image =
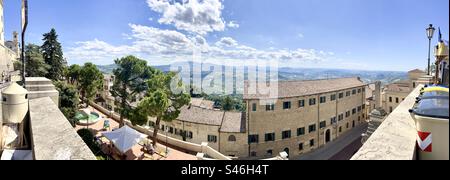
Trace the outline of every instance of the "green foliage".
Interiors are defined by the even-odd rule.
[[[26,65],[26,69],[25,69],[27,78],[28,77],[42,77],[48,74],[48,69],[50,69],[49,65],[45,63],[42,52],[41,51],[40,46],[33,44],[28,44],[25,48]],[[22,69],[22,65],[21,61],[18,61],[14,62],[14,69],[16,70],[20,70]]]
[[[88,106],[88,102],[93,100],[93,99],[98,91],[100,91],[103,87],[103,83],[104,77],[103,75],[94,64],[90,63],[86,63],[81,69],[80,71],[79,82],[79,90],[80,88],[82,98],[85,102],[86,106]]]
[[[142,95],[148,88],[146,81],[151,77],[155,69],[147,66],[147,61],[137,58],[133,56],[128,56],[114,61],[117,67],[113,72],[115,77],[115,81],[111,91],[112,96],[119,100],[117,103],[118,107],[118,111],[121,116],[120,120],[120,124],[121,128],[124,125],[123,120],[124,117],[128,118],[132,115],[137,116],[139,113],[132,109],[131,104],[137,102]]]
[[[49,67],[48,72],[46,76],[48,78],[55,81],[61,80],[63,77],[63,73],[65,65],[66,67],[66,62],[64,58],[63,57],[63,53],[61,45],[58,41],[58,36],[54,28],[48,33],[46,33],[42,36],[44,36],[43,40],[44,42],[42,46],[41,45],[41,50],[43,54],[44,61]]]
[[[95,141],[95,137],[92,132],[88,129],[81,129],[77,131],[78,134],[83,140],[90,149],[97,157],[98,160],[103,160],[107,159],[107,157],[101,150],[100,146]]]
[[[246,110],[246,106],[242,99],[242,95],[208,95],[204,94],[200,97],[206,98],[204,99],[209,100],[215,102],[215,106],[220,109],[226,111],[230,111],[237,110],[235,111],[245,112]]]
[[[75,126],[76,122],[75,117],[76,112],[78,111],[79,101],[79,94],[77,88],[72,85],[70,85],[64,82],[58,81],[60,82],[55,82],[55,85],[60,94],[59,98],[60,100],[60,109],[69,121],[71,122],[72,126]]]
[[[183,83],[179,78],[178,75],[172,72],[165,74],[159,71],[156,71],[152,78],[148,80],[148,86],[149,88],[147,94],[144,99],[140,102],[136,111],[138,111],[139,116],[146,117],[156,117],[156,127],[158,127],[161,121],[170,122],[174,120],[179,116],[182,107],[189,104],[191,99],[189,92],[187,92]],[[143,125],[144,120],[133,117],[130,119],[133,124]],[[158,132],[158,128],[154,128],[153,143],[155,146],[157,142],[156,136]],[[146,123],[147,118],[145,118]]]
[[[82,67],[76,64],[75,65],[71,65],[67,70],[67,76],[66,78],[69,83],[74,84],[79,81],[81,73]]]
[[[230,111],[234,109],[233,105],[233,101],[230,96],[226,96],[223,100],[222,105],[222,107],[224,111]]]

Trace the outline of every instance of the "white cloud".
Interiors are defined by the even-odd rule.
[[[225,22],[222,17],[223,6],[221,0],[183,0],[179,1],[167,0],[147,0],[147,4],[152,10],[156,12],[161,13],[161,17],[158,21],[159,23],[164,24],[174,25],[178,30],[184,30],[193,33],[204,35],[210,32],[219,31],[224,31],[225,27]]]
[[[222,47],[231,47],[236,46],[238,45],[237,41],[230,37],[225,37],[223,38],[222,38],[217,42],[216,43],[217,46]]]
[[[115,59],[127,55],[135,55],[144,59],[151,61],[150,63],[157,61],[167,64],[177,60],[187,61],[192,60],[194,49],[200,49],[202,59],[208,61],[242,62],[248,60],[277,60],[290,66],[294,64],[322,62],[329,58],[333,57],[335,53],[311,49],[280,49],[272,48],[267,50],[263,50],[241,44],[236,40],[230,37],[223,37],[217,42],[210,45],[205,37],[198,35],[187,35],[178,31],[161,29],[142,25],[130,24],[131,33],[127,36],[131,42],[129,45],[112,45],[106,42],[96,39],[90,41],[78,42],[76,47],[69,48],[68,57],[79,62],[93,61],[98,64],[106,64],[110,63]]]
[[[227,25],[227,27],[232,28],[239,28],[240,26],[237,22],[233,21],[230,21]]]
[[[297,38],[302,39],[304,38],[304,34],[300,33],[298,35],[297,33]]]

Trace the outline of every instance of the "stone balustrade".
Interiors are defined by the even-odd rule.
[[[386,118],[380,126],[357,153],[352,158],[352,160],[416,160],[416,141],[417,133],[415,123],[408,110],[411,109],[416,101],[416,97],[420,95],[420,90],[424,85],[420,85]]]

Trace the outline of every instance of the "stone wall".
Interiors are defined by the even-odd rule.
[[[55,103],[48,97],[29,100],[30,112],[30,122],[32,137],[32,147],[35,160],[96,160],[95,156],[74,129]]]
[[[392,112],[375,132],[368,140],[359,151],[359,152],[352,157],[352,160],[415,160],[416,144],[416,139],[417,133],[415,123],[409,112],[415,103],[417,95],[418,96],[423,85],[420,85]]]

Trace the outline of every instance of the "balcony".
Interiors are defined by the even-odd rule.
[[[421,85],[409,94],[409,95],[384,121],[363,146],[352,158],[352,160],[416,160],[416,141],[417,133],[415,123],[408,110],[411,109],[416,102],[416,98],[420,93],[420,89],[424,87]]]

